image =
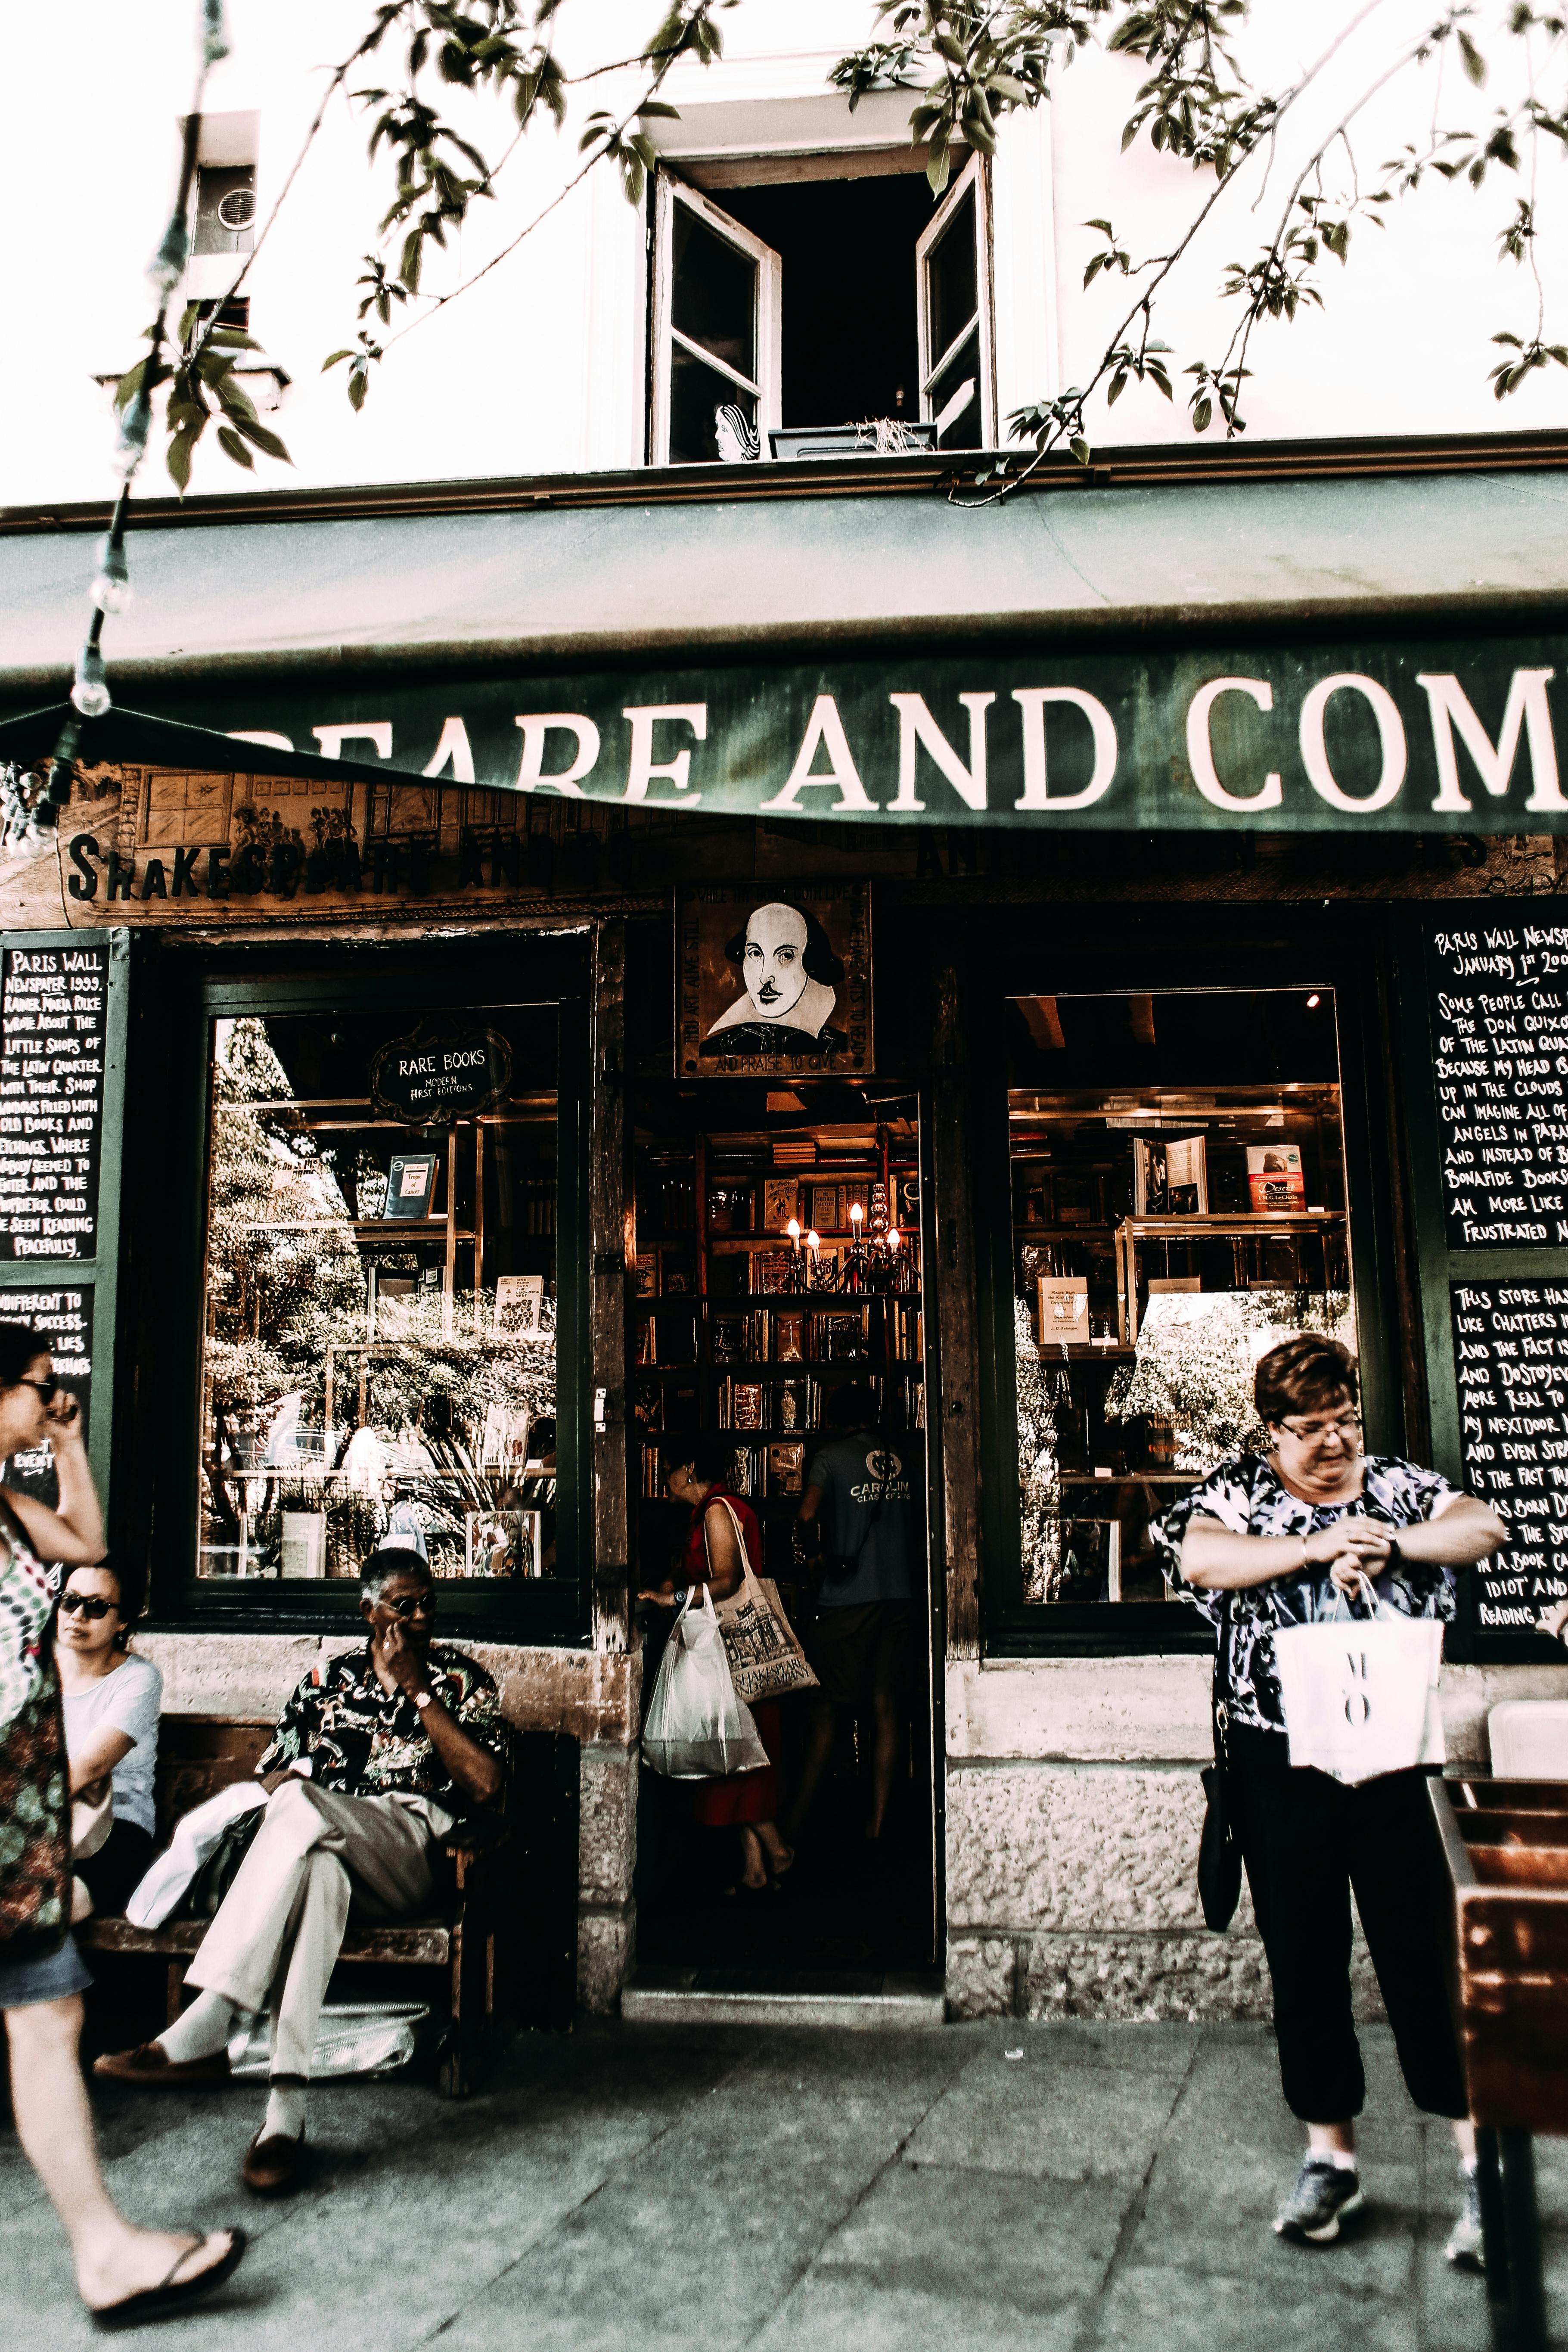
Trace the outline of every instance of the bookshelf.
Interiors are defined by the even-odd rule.
[[[924,1427],[918,1143],[912,1118],[851,1127],[769,1118],[751,1128],[660,1133],[639,1122],[634,1160],[635,1241],[628,1380],[641,1444],[640,1494],[651,1558],[668,1549],[674,1515],[686,1509],[665,1499],[664,1471],[697,1433],[723,1432],[735,1441],[738,1485],[768,1528],[794,1519],[811,1451],[833,1391],[854,1381],[870,1386],[889,1428]]]

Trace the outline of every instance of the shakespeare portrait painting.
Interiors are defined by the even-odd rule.
[[[679,935],[679,1030],[676,1062],[682,1074],[840,1074],[871,1068],[869,908],[865,884],[811,884],[737,890],[700,887],[682,893]]]

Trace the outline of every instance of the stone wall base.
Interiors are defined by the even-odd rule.
[[[1039,1928],[1009,1933],[954,1931],[947,1947],[946,1993],[949,2014],[955,2019],[1002,2016],[1039,2019],[1203,2022],[1240,2018],[1267,2020],[1271,2014],[1270,1989],[1263,1949],[1245,1907],[1233,1929],[1222,1936],[1201,1930],[1083,1932]],[[1385,2014],[1367,1950],[1358,1927],[1352,1954],[1352,1982],[1354,2014],[1363,2022],[1384,2021]]]

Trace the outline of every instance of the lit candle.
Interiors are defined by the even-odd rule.
[[[858,1239],[864,1213],[862,1205],[858,1202],[852,1204],[850,1211],[850,1217],[856,1238]]]
[[[786,1224],[786,1232],[791,1241],[794,1253],[798,1257],[801,1243],[801,1228],[797,1219],[792,1216]]]
[[[900,1244],[900,1234],[895,1225],[889,1229],[887,1237],[887,1246],[889,1253],[895,1255]]]
[[[820,1248],[820,1237],[814,1229],[806,1234],[805,1239],[807,1247],[815,1263],[818,1258]]]

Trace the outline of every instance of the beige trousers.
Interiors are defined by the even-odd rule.
[[[427,1911],[434,1898],[433,1835],[424,1814],[386,1797],[351,1797],[325,1790],[297,1776],[273,1790],[260,1828],[196,1953],[187,1980],[253,2013],[271,2011],[271,2074],[308,2079],[321,2004],[342,1945],[353,1900],[363,1915],[383,1920]]]

